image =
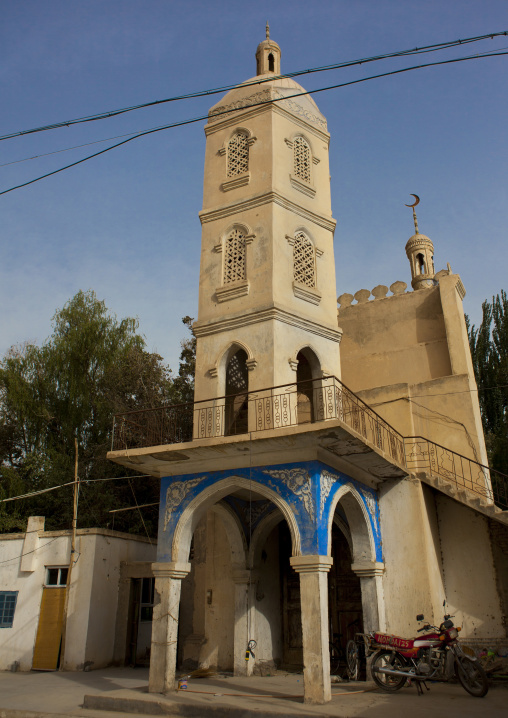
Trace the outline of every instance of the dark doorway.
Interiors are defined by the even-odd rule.
[[[332,550],[333,564],[328,576],[330,636],[335,643],[340,643],[344,651],[348,640],[354,638],[354,633],[363,631],[363,620],[360,579],[351,569],[352,559],[348,541],[335,522],[332,527]]]
[[[225,436],[248,433],[248,380],[247,355],[244,350],[240,349],[231,357],[226,367],[225,431]]]

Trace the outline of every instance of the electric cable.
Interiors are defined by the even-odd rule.
[[[0,503],[21,499],[29,498],[61,488],[73,485],[77,483],[86,484],[109,481],[122,480],[136,478],[136,479],[154,477],[150,474],[144,474],[146,475],[139,474],[141,475],[116,477],[112,477],[97,479],[82,479],[79,481],[66,482],[66,483],[28,493],[22,495],[0,499]]]
[[[413,66],[333,85],[312,90],[299,92],[294,94],[257,102],[235,109],[239,112],[268,104],[277,103],[303,96],[311,95],[357,84],[371,80],[382,78],[424,68],[492,57],[508,55],[508,51],[503,51],[469,56]],[[121,142],[60,168],[0,192],[0,196],[22,188],[76,166],[126,144],[141,137],[158,132],[183,126],[209,119],[209,114],[172,123],[147,130],[126,139]],[[216,112],[212,115],[213,119],[231,113],[231,108]]]
[[[493,33],[424,46],[355,60],[348,61],[271,76],[262,80],[254,79],[249,82],[242,83],[242,87],[248,87],[254,85],[258,85],[278,79],[291,78],[299,76],[360,65],[387,59],[423,54],[452,48],[496,37],[508,35],[508,30]],[[0,141],[43,131],[68,127],[77,124],[111,118],[129,112],[161,104],[217,94],[237,88],[239,84],[231,84],[206,90],[198,91],[112,110],[41,126],[0,136]]]

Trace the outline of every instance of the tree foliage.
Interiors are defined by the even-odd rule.
[[[470,347],[476,379],[479,391],[479,399],[483,425],[491,467],[508,475],[508,299],[505,290],[492,298],[492,302],[485,301],[482,305],[482,321],[479,327],[468,327]]]
[[[142,533],[146,530],[156,536],[158,508],[110,514],[111,509],[159,501],[159,481],[153,478],[142,478],[107,460],[105,455],[110,447],[113,414],[139,408],[151,408],[187,400],[193,393],[192,339],[182,343],[183,364],[176,381],[159,355],[148,352],[135,319],[117,319],[96,296],[93,291],[79,291],[53,318],[53,333],[42,346],[28,343],[11,348],[0,362],[0,498],[31,492],[72,481],[74,472],[74,441],[78,438],[79,454],[79,477],[83,482],[80,493],[78,526],[97,526]],[[0,531],[23,530],[28,515],[45,515],[48,529],[69,528],[72,520],[72,487],[66,487],[28,499],[0,504]],[[132,474],[132,480],[100,481]],[[191,321],[187,316],[184,321],[189,327]]]

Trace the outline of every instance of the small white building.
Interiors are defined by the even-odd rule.
[[[112,664],[135,664],[149,656],[153,599],[153,583],[151,564],[155,559],[156,545],[146,538],[110,530],[93,528],[77,530],[76,553],[69,588],[67,582],[71,548],[71,531],[44,531],[44,517],[29,517],[26,533],[0,535],[0,670],[55,670],[62,664],[68,671],[100,668]],[[69,591],[66,628],[65,656],[61,656],[62,637],[66,591]]]

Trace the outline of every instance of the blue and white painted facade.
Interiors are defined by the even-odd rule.
[[[277,504],[269,499],[274,494],[292,515],[298,533],[297,548],[298,555],[328,555],[330,551],[330,532],[334,514],[338,501],[347,493],[354,495],[364,515],[372,549],[369,559],[378,562],[383,562],[378,498],[375,490],[318,461],[301,462],[165,477],[161,482],[160,514],[158,550],[158,562],[186,559],[182,556],[174,556],[175,532],[180,523],[185,520],[186,509],[192,504],[195,512],[200,504],[199,497],[206,491],[208,497],[216,486],[218,491],[226,480],[233,481],[257,494],[267,496],[265,500],[246,501],[228,495],[223,499],[237,516],[248,544],[249,538],[263,519],[277,509]]]

